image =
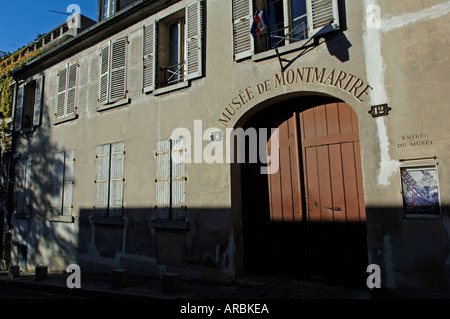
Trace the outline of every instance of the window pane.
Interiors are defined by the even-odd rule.
[[[102,11],[102,15],[103,19],[105,19],[109,17],[109,0],[103,0]]]
[[[291,38],[295,39],[294,41],[305,39],[307,36],[307,29],[306,2],[303,0],[291,0],[291,29],[292,33]]]
[[[178,65],[179,61],[179,42],[178,44],[179,36],[179,28],[178,23],[174,23],[169,26],[169,43],[168,52],[169,56],[168,61],[168,73],[167,77],[168,81],[168,84],[178,82],[178,76],[177,71],[179,67]]]
[[[270,47],[278,46],[279,47],[284,45],[284,39],[285,34],[284,23],[284,19],[283,0],[274,0],[267,2],[267,12],[269,19],[270,23],[271,37],[271,43]]]

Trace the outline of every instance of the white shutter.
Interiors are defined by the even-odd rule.
[[[252,36],[250,32],[252,22],[253,14],[252,12],[253,8],[252,4],[252,0],[233,0],[233,26],[234,46],[234,50],[235,60],[239,60],[253,55],[254,51],[254,44]]]
[[[309,37],[316,36],[339,29],[340,25],[339,23],[338,0],[306,0],[307,7],[308,25],[309,33]]]
[[[111,145],[111,158],[110,181],[110,187],[109,210],[109,217],[122,217],[123,205],[123,197],[124,175],[124,165],[125,151],[123,142],[119,142]]]
[[[110,102],[118,100],[125,97],[126,91],[126,58],[127,36],[116,40],[112,42],[111,49],[111,63],[110,90]]]
[[[152,91],[155,89],[156,61],[156,24],[154,21],[144,27],[143,40],[143,87],[144,93]]]
[[[33,126],[39,126],[41,123],[41,115],[42,103],[43,95],[44,81],[44,77],[42,76],[36,79],[35,96],[34,106],[33,115]]]
[[[64,175],[64,168],[65,152],[60,152],[55,154],[54,153],[52,164],[52,169],[51,192],[51,208],[52,214],[57,215],[61,215],[62,211],[63,199]]]
[[[174,139],[172,141],[172,148],[171,155],[172,153],[171,185],[172,201],[171,205],[172,213],[172,219],[177,220],[185,220],[186,198],[186,182],[185,145],[185,141],[183,137],[180,138]]]
[[[96,216],[107,217],[107,212],[109,200],[109,187],[110,165],[110,155],[111,147],[110,143],[105,145],[100,145],[97,147],[96,164],[96,181],[95,200],[94,207]]]
[[[14,118],[14,127],[15,131],[20,131],[22,127],[22,118],[23,110],[24,90],[25,84],[21,84],[18,88],[17,95],[15,111]]]
[[[77,74],[78,62],[76,61],[69,64],[68,69],[67,90],[67,105],[65,115],[75,114],[76,106],[76,96]]]
[[[189,80],[197,78],[202,76],[202,10],[201,1],[197,0],[186,7],[186,27],[185,31],[186,33],[185,37],[186,63],[186,79]]]
[[[57,101],[56,114],[55,112],[56,118],[64,117],[65,113],[66,98],[67,76],[67,69],[68,71],[67,65],[59,70],[58,77],[58,88]]]
[[[100,105],[108,103],[109,99],[109,81],[110,59],[110,42],[109,42],[103,46],[101,52],[100,82],[99,99],[99,103]]]
[[[157,219],[164,220],[169,219],[170,203],[170,193],[171,181],[170,183],[171,165],[170,153],[171,147],[171,140],[163,140],[157,142],[156,159],[156,205]]]
[[[73,205],[72,200],[73,196],[74,178],[74,160],[75,162],[74,154],[74,150],[70,150],[65,152],[64,167],[64,179],[63,196],[63,200],[62,215],[72,216],[72,209]]]

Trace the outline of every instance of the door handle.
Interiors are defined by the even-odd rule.
[[[329,209],[333,211],[342,211],[342,207],[324,207],[325,209]]]

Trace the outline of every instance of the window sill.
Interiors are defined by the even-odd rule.
[[[184,230],[188,230],[189,228],[189,222],[180,220],[181,221],[175,220],[156,220],[152,221],[152,227],[157,228],[171,229]]]
[[[91,216],[90,219],[91,223],[94,224],[109,225],[113,225],[122,226],[126,224],[126,220],[124,218],[120,217],[101,217]]]
[[[183,82],[165,87],[154,90],[153,93],[155,96],[165,94],[171,92],[189,87],[190,85],[189,81],[183,81]]]
[[[54,122],[54,125],[56,125],[73,120],[77,119],[78,118],[78,114],[71,114],[63,117],[57,118],[56,118]]]
[[[98,106],[97,111],[99,112],[110,109],[114,108],[127,104],[131,103],[131,99],[129,98],[125,98],[120,100],[109,104],[101,105]]]
[[[49,217],[49,221],[54,222],[75,223],[74,222],[74,218],[73,216],[61,215],[53,215]]]
[[[278,49],[278,51],[280,55],[288,53],[304,48],[314,45],[314,42],[311,42],[311,44],[307,46],[305,45],[312,39],[308,38],[303,40],[302,40],[282,47]],[[269,50],[255,54],[251,57],[253,62],[257,62],[278,56],[274,48]]]

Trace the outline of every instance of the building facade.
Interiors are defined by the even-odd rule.
[[[32,60],[12,74],[17,84],[15,100],[14,192],[6,226],[11,237],[10,263],[29,269],[44,263],[52,270],[65,270],[69,264],[78,263],[83,271],[106,272],[121,266],[136,275],[159,276],[166,271],[178,271],[183,279],[228,282],[245,275],[282,276],[366,286],[368,264],[379,265],[382,287],[389,291],[450,292],[448,145],[446,122],[448,110],[448,35],[444,32],[449,21],[450,2],[441,0],[423,2],[372,0],[357,1],[317,0],[232,0],[135,1],[119,8],[112,0],[99,2],[99,22]],[[262,17],[258,30],[254,16]]]

